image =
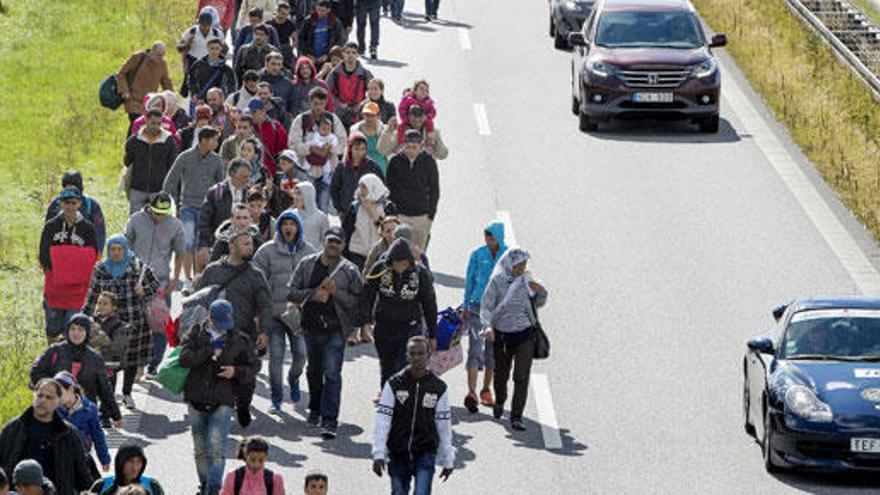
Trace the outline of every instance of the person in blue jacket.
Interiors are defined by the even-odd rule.
[[[494,372],[494,358],[492,342],[486,341],[482,333],[483,326],[480,317],[480,305],[482,297],[497,261],[507,249],[504,237],[504,224],[499,221],[493,221],[484,229],[485,245],[479,247],[472,252],[468,263],[465,284],[462,318],[468,332],[468,354],[466,364],[469,391],[463,403],[470,413],[475,413],[479,410],[476,389],[479,370],[484,370],[483,387],[479,395],[479,400],[485,407],[493,407],[494,401],[490,389]]]
[[[61,404],[58,410],[62,417],[79,430],[85,452],[87,463],[93,478],[98,478],[99,474],[91,456],[91,450],[93,445],[104,472],[109,472],[111,458],[104,432],[100,424],[100,417],[97,406],[83,395],[74,375],[68,371],[63,371],[56,374],[52,379],[62,387]]]
[[[61,182],[62,186],[62,190],[69,186],[76,187],[80,192],[82,196],[82,201],[79,212],[94,225],[95,235],[99,253],[103,252],[106,236],[106,226],[103,213],[100,205],[97,200],[91,197],[87,196],[83,193],[83,179],[81,173],[75,170],[68,170],[62,177]],[[61,210],[61,205],[60,196],[53,199],[47,209],[45,220],[47,222],[57,216]]]

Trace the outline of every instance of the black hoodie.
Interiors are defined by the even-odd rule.
[[[126,462],[133,458],[140,457],[142,461],[142,466],[141,470],[138,474],[138,480],[141,480],[147,464],[147,459],[142,448],[138,445],[128,444],[119,447],[114,464],[114,476],[98,480],[91,486],[90,493],[105,495],[111,495],[117,493],[118,489],[132,483],[126,480],[123,469]],[[164,495],[164,491],[159,482],[149,477],[148,486],[143,486],[153,495]],[[103,486],[108,485],[106,489]]]

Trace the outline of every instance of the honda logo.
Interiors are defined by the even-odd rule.
[[[647,76],[647,83],[650,85],[657,85],[659,82],[659,74],[655,73],[648,73]]]

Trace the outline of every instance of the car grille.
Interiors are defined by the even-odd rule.
[[[632,88],[677,88],[684,82],[690,73],[690,70],[626,70],[618,72],[626,85]]]

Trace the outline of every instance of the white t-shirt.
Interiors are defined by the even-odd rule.
[[[196,59],[200,59],[204,57],[208,54],[207,49],[208,42],[213,39],[217,39],[223,42],[224,38],[221,30],[215,27],[211,27],[207,35],[203,35],[198,25],[194,25],[185,31],[180,42],[182,44],[186,43],[188,39],[192,38],[192,42],[189,49],[188,54]]]

